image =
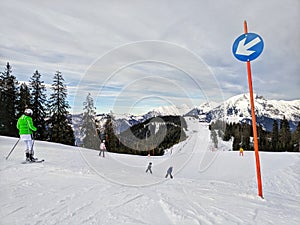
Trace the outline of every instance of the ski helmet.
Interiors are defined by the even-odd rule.
[[[33,113],[34,112],[30,109],[25,109],[24,113],[27,115],[32,115]]]

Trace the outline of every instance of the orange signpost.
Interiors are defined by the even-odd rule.
[[[251,112],[252,120],[253,134],[256,163],[256,169],[258,188],[258,195],[263,199],[262,184],[261,178],[260,163],[258,145],[258,141],[256,125],[256,121],[254,101],[253,92],[252,81],[251,66],[250,61],[253,60],[259,56],[263,49],[263,42],[262,38],[258,35],[253,33],[248,33],[247,21],[244,21],[244,34],[239,37],[235,42],[233,46],[233,53],[236,58],[247,63],[248,82],[250,95]]]
[[[256,162],[257,181],[258,185],[258,195],[263,198],[262,187],[261,175],[260,166],[259,151],[258,146],[258,142],[256,125],[256,121],[255,110],[253,92],[252,81],[252,77],[250,59],[248,62],[247,60],[247,65],[248,81],[250,96],[251,111],[252,119],[253,134],[254,142],[254,146]],[[244,32],[245,34],[248,33],[247,23],[248,22],[244,21]]]

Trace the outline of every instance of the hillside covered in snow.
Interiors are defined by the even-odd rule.
[[[16,142],[17,138],[0,137],[0,150],[1,154],[0,163],[0,209],[0,224],[11,225],[40,224],[47,225],[58,224],[62,225],[103,224],[118,225],[122,224],[135,225],[145,224],[180,225],[251,224],[284,224],[295,225],[300,223],[300,183],[299,179],[300,169],[300,155],[296,153],[260,153],[264,199],[257,196],[257,185],[255,171],[255,161],[254,152],[245,152],[244,157],[239,156],[238,152],[226,151],[211,151],[210,134],[207,123],[200,123],[194,118],[186,118],[188,128],[187,139],[167,150],[165,155],[157,157],[122,155],[107,152],[105,158],[99,157],[97,151],[51,143],[36,141],[34,146],[37,157],[46,159],[44,163],[36,164],[22,164],[24,157],[24,148],[23,143],[19,143],[9,159],[5,161],[5,157]],[[174,179],[165,178],[166,171],[172,165]],[[144,172],[149,162],[153,163],[152,169],[153,174]]]
[[[219,104],[215,103],[207,103],[195,108],[191,110],[184,115],[191,116],[197,116],[202,121],[210,122],[216,120],[222,120],[228,123],[239,123],[241,122],[250,124],[252,123],[251,114],[250,98],[249,94],[241,94],[232,97]],[[300,100],[287,101],[281,100],[270,100],[266,99],[262,96],[254,95],[254,100],[256,120],[258,124],[262,125],[266,130],[271,131],[273,126],[274,120],[280,121],[285,117],[289,122],[292,131],[294,131],[297,126],[300,119]]]
[[[257,123],[263,125],[269,132],[272,128],[273,122],[275,120],[281,120],[285,117],[289,122],[293,131],[300,120],[300,100],[289,101],[277,100],[267,100],[262,96],[254,95],[255,114],[257,119]],[[228,99],[223,103],[212,109],[206,114],[207,121],[209,121],[222,118],[229,123],[232,122],[238,123],[239,122],[251,122],[251,113],[250,98],[249,94],[242,94],[240,95],[234,96]]]

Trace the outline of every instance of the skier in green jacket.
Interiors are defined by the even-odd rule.
[[[19,130],[20,137],[24,142],[26,146],[25,154],[26,156],[26,161],[35,161],[34,157],[33,156],[34,152],[33,151],[33,144],[32,137],[33,131],[36,131],[37,129],[33,124],[32,118],[31,117],[33,113],[34,112],[30,109],[25,109],[24,114],[19,118],[17,123],[17,127]]]

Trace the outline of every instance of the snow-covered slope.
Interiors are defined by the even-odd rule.
[[[17,139],[4,137],[0,137],[0,151],[2,156],[0,160],[0,209],[0,224],[10,225],[41,224],[70,224],[74,225],[89,224],[128,224],[132,225],[149,224],[167,225],[172,224],[184,224],[188,225],[199,224],[300,224],[300,198],[299,191],[300,155],[295,153],[260,153],[261,159],[264,199],[257,196],[254,152],[245,152],[245,157],[239,157],[237,152],[227,151],[211,151],[211,144],[209,138],[208,124],[200,123],[192,118],[187,118],[188,130],[188,139],[168,150],[163,157],[150,157],[121,155],[107,153],[105,158],[99,157],[97,151],[51,143],[36,141],[35,146],[36,156],[47,159],[43,164],[21,164],[24,158],[23,147],[21,142],[7,161],[5,157]],[[167,168],[173,166],[174,179],[164,178]],[[153,174],[144,173],[150,160],[153,164]]]

